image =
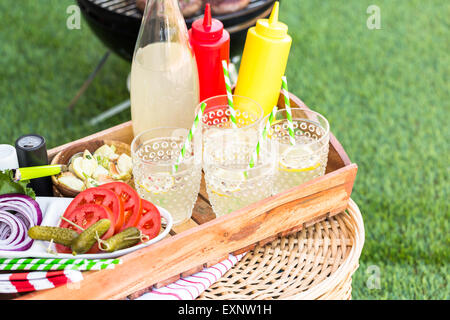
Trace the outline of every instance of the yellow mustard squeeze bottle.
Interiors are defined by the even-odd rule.
[[[258,19],[256,26],[249,29],[247,35],[234,94],[251,98],[260,104],[264,111],[264,115],[269,114],[278,101],[282,82],[282,77],[285,73],[289,53],[292,41],[292,38],[287,34],[288,28],[286,24],[278,21],[279,3],[277,0],[274,5],[269,19]]]

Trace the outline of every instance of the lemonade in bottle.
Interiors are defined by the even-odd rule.
[[[190,128],[194,119],[194,112],[199,100],[199,91],[197,67],[194,54],[190,46],[187,28],[183,17],[180,12],[177,0],[148,0],[144,14],[133,58],[131,73],[131,84],[130,93],[132,122],[135,136],[146,130],[163,126]]]

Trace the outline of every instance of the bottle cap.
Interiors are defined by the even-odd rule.
[[[279,1],[275,1],[271,14],[269,19],[259,19],[256,24],[256,32],[261,35],[272,38],[284,38],[287,34],[288,29],[287,25],[283,23],[278,21],[279,5]]]
[[[208,2],[205,6],[205,11],[203,19],[199,19],[195,20],[192,24],[192,36],[198,40],[210,41],[214,41],[218,40],[222,37],[223,31],[223,25],[221,21],[212,18],[210,5]]]

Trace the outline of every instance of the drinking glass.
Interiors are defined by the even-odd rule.
[[[271,196],[275,169],[275,158],[277,154],[274,149],[274,144],[269,139],[261,142],[259,155],[255,160],[255,165],[249,169],[250,160],[255,150],[262,128],[263,110],[257,102],[245,97],[233,96],[234,107],[236,111],[236,129],[232,124],[230,117],[230,112],[226,96],[217,96],[203,101],[207,104],[202,121],[203,147],[203,164],[207,193],[214,212],[219,217],[239,209],[264,198]]]
[[[274,193],[278,193],[291,188],[302,184],[314,178],[324,175],[327,165],[329,146],[329,134],[330,130],[328,121],[324,116],[312,110],[301,108],[291,108],[292,118],[292,123],[295,140],[295,144],[291,145],[288,128],[289,128],[285,109],[279,109],[271,126],[268,135],[269,139],[277,141],[278,145],[278,162],[274,184]]]
[[[199,191],[201,178],[202,156],[202,145],[201,130],[195,130],[191,142],[188,146],[184,157],[178,166],[178,170],[174,171],[174,166],[187,137],[189,131],[183,128],[161,127],[145,131],[135,137],[131,145],[131,150],[133,162],[133,172],[136,188],[141,197],[167,210],[173,216],[173,225],[179,225],[191,218],[192,213]]]

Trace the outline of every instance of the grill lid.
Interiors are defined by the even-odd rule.
[[[137,8],[136,4],[136,0],[86,0],[106,10],[119,14],[139,19],[143,18],[142,17],[142,12]],[[240,11],[214,17],[222,21],[248,14],[255,11],[268,4],[274,2],[274,0],[251,0],[248,6],[244,9]],[[195,15],[185,20],[191,22],[203,15],[203,11],[199,10]]]

